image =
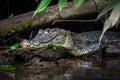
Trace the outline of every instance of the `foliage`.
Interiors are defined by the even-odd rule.
[[[33,15],[33,17],[38,13],[42,11],[50,4],[51,0],[41,0],[40,4],[39,5],[35,11]]]
[[[13,71],[17,69],[15,67],[11,65],[6,65],[8,64],[4,65],[6,64],[2,65],[0,65],[0,70],[8,70]]]
[[[11,50],[13,50],[19,47],[20,45],[20,43],[15,43],[17,44],[12,44],[10,47]]]
[[[53,44],[48,44],[48,48],[52,48],[53,51],[56,51],[61,47]]]
[[[59,0],[58,2],[58,6],[60,12],[61,11],[67,1],[68,0]]]
[[[118,23],[119,23],[118,20],[119,22],[120,14],[120,0],[111,0],[108,5],[104,8],[98,16],[98,19],[102,16],[106,14],[108,11],[112,10],[112,11],[109,17],[108,16],[108,20],[107,18],[106,20],[103,27],[103,31],[100,37],[99,42],[101,42],[103,36],[106,31],[114,26]]]
[[[79,7],[85,0],[73,0],[74,5],[75,7]]]
[[[40,13],[42,11],[50,4],[51,0],[41,0],[38,6],[33,15],[33,17],[38,13]],[[63,8],[65,4],[68,0],[58,0],[58,6],[60,12]],[[78,7],[86,0],[73,0],[74,6]]]

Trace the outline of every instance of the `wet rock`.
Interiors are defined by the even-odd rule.
[[[40,52],[41,53],[37,53],[37,51],[35,51],[33,52],[34,56],[39,56],[43,59],[41,60],[53,61],[63,58],[67,57],[68,56],[67,51],[68,50],[62,47],[61,47],[56,51],[55,51],[51,49],[46,49]]]
[[[16,49],[14,52],[15,59],[16,63],[24,63],[29,61],[30,60],[31,60],[32,55],[30,54],[32,54],[30,50],[28,49],[18,48],[20,49]]]

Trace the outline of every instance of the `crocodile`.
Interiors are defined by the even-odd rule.
[[[58,28],[48,28],[44,30],[42,29],[40,29],[37,34],[34,38],[30,40],[24,39],[21,43],[21,47],[28,48],[42,48],[46,47],[50,44],[52,44],[60,46],[66,48],[71,55],[76,56],[82,56],[95,51],[98,50],[99,46],[99,38],[101,34],[101,31],[92,31],[79,33],[71,32],[71,31]],[[111,42],[119,38],[120,38],[120,33],[118,32],[113,32],[107,31],[103,37],[101,43],[102,44],[107,47],[106,45],[107,45]]]

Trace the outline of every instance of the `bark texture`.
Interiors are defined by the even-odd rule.
[[[47,8],[45,10],[38,14],[36,16],[32,18],[32,16],[34,11],[23,14],[16,16],[15,16],[11,18],[5,19],[0,21],[0,37],[7,35],[7,34],[16,32],[24,29],[28,27],[33,27],[37,25],[47,24],[48,23],[58,19],[63,19],[68,18],[74,16],[79,16],[77,15],[81,16],[95,13],[99,10],[100,10],[105,6],[104,1],[105,0],[87,0],[86,2],[79,7],[74,7],[73,3],[72,2],[68,2],[60,13],[58,10],[58,9],[57,5],[54,5]]]

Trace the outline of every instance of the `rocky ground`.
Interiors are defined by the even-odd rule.
[[[115,79],[116,80],[120,79],[120,61],[119,56],[109,56],[98,58],[94,56],[90,57],[74,57],[66,53],[66,49],[62,48],[61,48],[56,51],[54,51],[51,49],[42,50],[38,49],[29,49],[19,48],[15,50],[4,50],[0,51],[0,64],[8,64],[12,65],[16,67],[16,70],[12,71],[6,70],[0,70],[0,80],[78,80],[82,79],[86,80],[97,79],[107,79],[111,80]]]

